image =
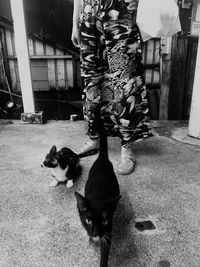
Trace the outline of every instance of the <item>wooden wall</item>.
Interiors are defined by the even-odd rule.
[[[142,59],[145,69],[145,79],[148,89],[151,89],[160,88],[160,59],[160,39],[152,39],[147,42],[146,41],[143,45],[142,53],[143,53],[142,58],[143,60]]]
[[[33,82],[33,87],[34,91],[47,91],[52,89],[61,90],[67,90],[70,88],[76,88],[81,86],[80,73],[79,58],[74,54],[66,53],[61,49],[59,49],[37,39],[29,37],[28,40],[29,49],[31,65],[31,69]],[[9,66],[12,86],[14,92],[18,92],[21,91],[20,87],[20,83],[18,70],[17,59],[15,49],[13,31],[6,29],[5,32],[5,37],[7,52],[7,58]]]
[[[142,55],[145,72],[145,78],[147,90],[147,94],[149,103],[150,114],[150,118],[155,120],[159,119],[160,107],[161,84],[161,66],[162,68],[161,59],[161,44],[160,39],[150,39],[149,41],[144,43],[143,46],[143,57]]]

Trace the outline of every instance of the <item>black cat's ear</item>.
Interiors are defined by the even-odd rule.
[[[77,206],[80,211],[86,211],[86,200],[80,193],[76,192],[75,191],[75,195],[77,200]]]
[[[50,150],[51,155],[52,154],[56,154],[57,153],[57,149],[55,145],[54,144]]]

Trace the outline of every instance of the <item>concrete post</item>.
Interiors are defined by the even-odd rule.
[[[27,38],[25,22],[24,13],[23,0],[10,0],[13,20],[14,22],[14,27],[15,45],[17,57],[18,66],[19,72],[20,82],[22,94],[23,104],[25,114],[26,113],[31,112],[35,113],[35,108],[33,95],[32,84],[30,65]]]
[[[15,43],[19,73],[23,105],[24,111],[21,115],[21,120],[28,123],[43,123],[42,116],[42,112],[35,112],[35,108],[33,91],[31,74],[31,70],[29,57],[28,44],[26,28],[24,11],[23,0],[10,0],[11,8],[12,15],[13,19]]]
[[[191,108],[189,122],[188,135],[196,138],[200,139],[200,41],[198,43],[197,55],[196,62],[195,74],[194,78],[193,91],[191,104]],[[200,35],[199,38],[200,39]]]

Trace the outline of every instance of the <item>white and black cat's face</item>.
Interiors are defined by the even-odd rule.
[[[59,165],[57,157],[57,150],[56,146],[52,146],[52,148],[51,148],[49,153],[47,154],[43,163],[44,164],[40,165],[48,168],[54,168],[58,166]]]
[[[82,196],[82,195],[76,192],[75,193],[77,201],[77,205],[80,218],[82,224],[86,230],[88,234],[88,236],[92,238],[93,239],[97,237],[101,238],[105,237],[109,234],[110,234],[112,227],[112,221],[113,217],[116,207],[116,205],[120,197],[111,200],[106,202],[104,206],[104,207],[99,208],[99,209],[92,207],[88,200]]]

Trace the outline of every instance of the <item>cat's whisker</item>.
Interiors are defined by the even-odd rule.
[[[105,238],[109,240],[111,240],[111,237],[109,235],[105,234],[104,237]]]
[[[104,244],[106,248],[109,249],[109,246],[104,236],[103,238],[102,236],[101,240],[103,244],[103,246]]]
[[[89,247],[92,243],[92,242],[91,238],[88,238],[88,242],[87,240]]]
[[[104,238],[103,236],[100,240],[100,241],[104,246],[105,242]]]

